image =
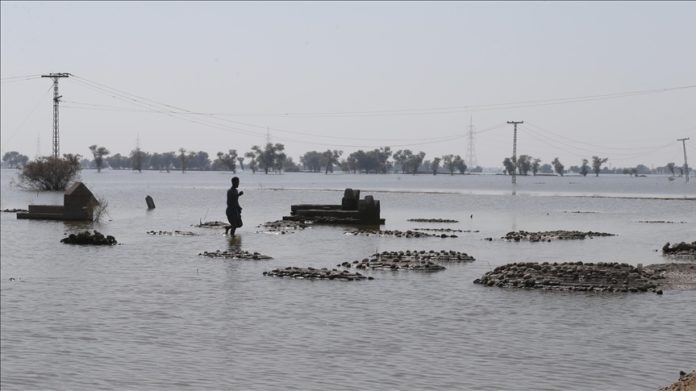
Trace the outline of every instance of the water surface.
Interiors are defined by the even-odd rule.
[[[325,390],[329,389],[606,390],[654,390],[673,381],[679,372],[696,366],[696,292],[668,291],[662,296],[651,294],[596,294],[506,290],[475,285],[471,282],[495,266],[517,261],[614,261],[649,264],[666,261],[658,250],[665,242],[696,241],[696,185],[659,177],[520,177],[514,193],[507,176],[324,175],[316,174],[255,175],[240,173],[244,226],[234,240],[222,235],[223,231],[191,227],[200,221],[224,220],[225,194],[231,174],[218,172],[182,173],[87,171],[81,176],[90,189],[109,202],[109,219],[95,224],[17,220],[13,214],[1,214],[0,349],[2,389],[182,389]],[[256,225],[285,216],[293,203],[339,203],[344,187],[358,188],[380,200],[386,229],[449,228],[480,231],[460,234],[457,239],[411,239],[347,236],[345,227],[316,227],[290,235],[264,234]],[[289,280],[264,277],[261,272],[283,266],[330,267],[342,262],[362,259],[377,251],[405,249],[466,251],[478,260],[435,273],[371,272],[374,281],[349,282]],[[616,233],[616,237],[549,243],[510,243],[499,240],[507,231],[516,230],[578,229]],[[11,186],[12,170],[2,170],[1,208],[21,208],[33,203],[62,203],[62,193],[31,193]],[[58,242],[66,234],[92,228],[115,236],[121,244],[107,249],[64,245]],[[198,257],[198,252],[234,248],[261,252],[275,257],[268,261],[235,261]],[[191,230],[201,235],[193,237],[147,236],[149,230]],[[459,219],[457,224],[412,223],[407,218]],[[158,208],[147,212],[144,197],[152,195]],[[640,222],[645,220],[674,222],[662,224]]]

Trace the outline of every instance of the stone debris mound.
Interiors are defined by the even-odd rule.
[[[460,229],[442,228],[415,228],[412,230],[416,231],[435,232],[446,232],[467,233],[477,233],[481,231],[477,230],[464,230]]]
[[[88,245],[116,245],[117,243],[116,239],[110,235],[105,236],[101,233],[95,230],[92,234],[88,231],[84,231],[77,234],[70,234],[68,237],[61,239],[61,243],[69,244]]]
[[[696,290],[696,265],[691,262],[680,262],[678,263],[664,263],[648,265],[646,268],[658,274],[659,276],[664,278],[660,284],[662,289],[667,290]]]
[[[258,226],[263,231],[258,231],[256,232],[272,233],[285,234],[294,233],[311,227],[311,222],[307,221],[283,220],[276,220],[278,221],[267,222]]]
[[[197,225],[193,225],[194,227],[203,228],[218,228],[225,227],[229,226],[229,224],[221,221],[209,221],[207,222],[201,222]]]
[[[637,222],[639,223],[658,224],[686,224],[686,221],[674,221],[656,220],[642,220]]]
[[[668,242],[662,247],[662,251],[664,255],[685,256],[696,256],[696,241],[691,243],[681,242],[677,244],[672,245]]]
[[[285,277],[297,279],[309,279],[313,280],[318,279],[336,280],[343,281],[373,280],[373,277],[369,277],[357,272],[353,273],[347,270],[340,271],[337,269],[318,268],[308,267],[304,268],[298,267],[286,267],[272,270],[268,272],[263,272],[263,276],[281,277]]]
[[[432,234],[424,232],[420,232],[411,230],[404,231],[396,230],[363,229],[356,230],[345,233],[348,235],[359,236],[374,236],[385,237],[390,236],[402,238],[423,238],[428,237],[451,238],[457,238],[457,236],[453,234]]]
[[[640,267],[635,267],[625,263],[585,263],[581,262],[549,263],[520,262],[500,266],[484,274],[481,278],[474,281],[475,284],[505,288],[523,288],[568,291],[631,292],[655,292],[661,295],[660,282],[664,277],[654,271]]]
[[[210,251],[212,252],[204,251],[203,253],[199,253],[199,256],[203,256],[213,258],[237,259],[246,260],[265,260],[272,259],[272,257],[255,252],[251,252],[240,250],[228,250],[226,251],[218,250],[216,251]]]
[[[696,370],[694,370],[689,373],[683,372],[685,371],[680,371],[679,378],[676,382],[671,385],[667,387],[660,388],[660,391],[696,391]]]
[[[440,251],[422,251],[388,251],[374,254],[370,257],[359,261],[345,262],[338,266],[367,270],[367,269],[378,270],[404,270],[427,271],[434,271],[445,270],[446,268],[436,262],[470,262],[475,260],[475,258],[465,253],[444,250]]]
[[[582,240],[588,238],[612,236],[616,236],[613,234],[600,232],[586,231],[588,232],[559,230],[552,231],[530,232],[521,230],[519,231],[515,231],[509,232],[504,236],[501,239],[518,242],[523,240],[533,242],[549,242],[555,239],[560,240]]]
[[[26,209],[12,208],[14,209],[3,209],[2,212],[11,213],[18,213],[20,212],[25,213],[29,211]]]
[[[430,218],[413,218],[411,219],[406,220],[410,222],[432,223],[457,223],[460,221],[451,219]]]
[[[172,231],[156,231],[152,230],[145,232],[149,235],[162,236],[195,236],[199,235],[195,233],[190,231],[182,231],[178,230]]]

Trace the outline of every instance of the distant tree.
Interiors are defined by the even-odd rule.
[[[64,154],[62,158],[48,157],[41,157],[26,164],[19,175],[20,186],[37,191],[64,191],[68,184],[76,178],[80,170],[80,155]]]
[[[540,170],[541,173],[547,174],[551,174],[554,172],[553,168],[551,164],[546,163],[546,164],[541,165]]]
[[[532,162],[532,157],[528,155],[520,155],[517,161],[516,165],[521,176],[522,175],[527,175],[531,168]]]
[[[113,154],[115,155],[110,156],[105,159],[106,163],[113,169],[118,170],[131,167],[131,160],[129,157],[123,156],[119,153]]]
[[[456,155],[454,158],[454,164],[455,168],[459,171],[460,174],[464,174],[467,170],[467,166],[465,162],[461,157],[460,155]]]
[[[435,158],[434,158],[431,164],[431,170],[433,174],[433,175],[437,175],[439,168],[440,168],[441,158],[437,157]]]
[[[7,166],[9,168],[17,168],[22,167],[27,164],[29,159],[27,156],[23,155],[16,151],[11,151],[3,154],[3,161]]]
[[[417,154],[414,154],[411,150],[408,149],[404,150],[399,150],[395,152],[392,156],[394,163],[400,168],[402,173],[410,173],[415,175],[422,164],[425,156],[425,153],[421,151]]]
[[[244,161],[245,157],[243,156],[238,156],[237,159],[239,163],[240,167],[241,170],[244,171]]]
[[[325,167],[325,174],[332,172],[333,174],[333,168],[335,164],[339,164],[339,159],[343,152],[339,150],[326,150],[322,155],[323,160]]]
[[[410,150],[406,150],[408,153],[407,159],[405,163],[408,171],[409,172],[414,175],[417,173],[419,168],[422,164],[426,154],[422,151],[416,154],[410,152]]]
[[[178,150],[179,154],[178,158],[180,163],[180,167],[182,171],[182,173],[186,173],[187,164],[189,159],[187,155],[186,156],[186,151],[183,147]]]
[[[271,170],[279,172],[282,168],[283,162],[287,156],[283,153],[284,149],[284,145],[279,143],[273,144],[268,142],[263,150],[260,146],[253,146],[252,150],[254,153],[255,159],[260,169],[263,169],[266,174]]]
[[[193,152],[194,151],[188,153],[188,165],[189,169],[197,170],[202,171],[209,170],[211,166],[211,162],[209,158],[209,154],[203,151]]]
[[[146,164],[145,163],[145,152],[142,151],[138,145],[134,150],[132,150],[130,154],[130,158],[132,165],[132,170],[136,170],[140,173]]]
[[[91,150],[94,157],[94,163],[99,173],[103,167],[104,163],[104,156],[108,155],[110,154],[109,150],[104,147],[98,147],[97,145],[93,145],[88,148]]]
[[[217,166],[227,170],[231,171],[236,174],[236,166],[238,158],[237,151],[234,149],[230,149],[227,153],[219,152],[217,154],[218,159],[216,160]]]
[[[257,164],[255,156],[256,156],[254,152],[246,152],[244,156],[249,159],[248,167],[253,171],[251,172],[255,174],[255,173],[257,169]]]
[[[647,175],[651,173],[651,172],[650,168],[642,164],[638,164],[635,169],[636,169],[636,173],[642,175]]]
[[[354,164],[355,168],[354,171],[363,171],[367,173],[373,172],[378,173],[385,173],[390,170],[391,166],[388,160],[392,153],[390,147],[384,147],[370,151],[359,150],[350,154],[347,159],[350,163],[348,164]]]
[[[168,152],[166,152],[162,154],[162,163],[166,170],[166,172],[170,172],[170,169],[175,168],[177,160],[176,152],[172,151]]]
[[[675,164],[674,162],[670,162],[669,164],[668,162],[666,166],[669,171],[670,171],[672,176],[675,176]]]
[[[601,158],[597,156],[593,156],[592,159],[592,164],[593,170],[596,176],[598,176],[600,172],[602,164],[606,163],[608,160],[608,158]]]
[[[162,154],[156,152],[151,155],[150,160],[150,164],[152,168],[152,169],[160,171],[165,167],[164,163],[164,159]]]
[[[405,163],[406,163],[407,158],[405,154],[405,151],[411,151],[409,150],[398,150],[393,154],[392,158],[395,163],[395,170],[397,166],[401,171],[403,175],[404,173],[405,175],[407,167]]]
[[[533,158],[531,169],[534,176],[536,176],[540,168],[540,164],[541,160],[537,158],[535,158],[534,160]]]
[[[349,172],[357,173],[358,169],[357,158],[354,154],[350,154],[342,165],[344,167],[344,171],[346,168],[348,173]]]
[[[512,159],[508,157],[506,157],[503,162],[503,167],[504,165],[505,172],[507,175],[511,175],[515,173],[516,167],[516,166]]]
[[[589,162],[587,159],[583,159],[582,161],[582,165],[580,168],[580,173],[582,176],[586,176],[589,172]]]
[[[633,167],[634,168],[625,168],[622,170],[623,174],[627,174],[631,176],[636,176],[638,175],[638,171],[637,168]]]
[[[295,163],[291,157],[287,157],[284,162],[283,165],[283,171],[288,172],[299,172],[300,170],[300,166]]]
[[[450,154],[442,156],[442,163],[445,169],[450,172],[450,175],[453,175],[456,168],[455,169],[454,160],[454,156],[453,154]]]
[[[559,175],[563,176],[564,174],[564,166],[559,160],[557,156],[552,162],[554,169]]]
[[[314,172],[320,172],[322,164],[322,153],[315,151],[309,151],[300,157],[300,161],[304,168],[309,171]]]

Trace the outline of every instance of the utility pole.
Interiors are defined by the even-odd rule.
[[[267,127],[266,138],[266,144],[270,144],[271,142],[270,129],[271,128]]]
[[[474,133],[473,120],[470,116],[470,123],[468,137],[468,161],[469,167],[474,168],[477,164],[474,145]]]
[[[60,78],[66,78],[71,75],[68,73],[51,73],[46,75],[41,75],[42,78],[52,78],[53,80],[54,94],[53,103],[53,154],[54,158],[58,158],[59,152],[59,103],[61,97],[58,92],[58,82]]]
[[[515,167],[514,168],[512,174],[512,184],[515,185],[516,183],[516,156],[517,158],[516,152],[517,146],[516,148],[517,140],[517,125],[522,123],[523,125],[524,121],[507,121],[508,124],[513,124],[514,126],[513,148],[513,153],[512,160]]]
[[[686,150],[685,145],[685,141],[689,140],[691,138],[680,138],[682,139],[677,139],[677,141],[681,141],[683,143],[684,163],[684,170],[686,177],[686,182],[689,182],[689,172],[687,160]]]

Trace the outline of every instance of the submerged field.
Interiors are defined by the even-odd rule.
[[[3,390],[44,388],[89,389],[101,388],[192,389],[347,389],[654,390],[673,381],[675,374],[696,362],[696,346],[690,331],[696,329],[696,291],[668,290],[663,294],[566,292],[517,289],[494,289],[472,283],[486,272],[512,262],[620,262],[635,266],[667,262],[661,251],[663,244],[696,241],[696,183],[670,182],[664,177],[520,177],[514,193],[507,176],[283,175],[240,174],[244,225],[235,238],[225,237],[223,229],[194,227],[204,221],[224,220],[225,194],[231,174],[215,172],[163,173],[83,172],[86,186],[109,201],[109,217],[98,225],[19,220],[11,213],[1,213],[1,385]],[[433,236],[350,235],[351,227],[312,226],[285,233],[259,226],[288,214],[292,203],[339,203],[345,187],[355,188],[380,200],[385,230],[429,232]],[[455,251],[472,255],[476,261],[446,263],[446,269],[429,273],[412,270],[359,270],[375,279],[350,280],[269,278],[263,272],[290,267],[333,268],[383,251]],[[20,191],[9,184],[13,171],[2,170],[1,209],[24,208],[31,203],[61,203],[63,194],[39,194]],[[510,231],[553,231],[557,230],[607,232],[616,236],[542,242],[500,240]],[[60,244],[63,236],[91,228],[117,238],[119,245],[96,248]],[[265,254],[273,259],[233,259],[198,255],[216,250]],[[148,213],[144,196],[151,194],[158,208]],[[408,219],[440,219],[458,222],[430,223]],[[194,233],[183,235],[147,234],[160,231]]]

